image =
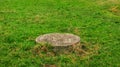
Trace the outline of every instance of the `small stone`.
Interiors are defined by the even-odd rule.
[[[36,38],[36,42],[39,43],[47,43],[51,45],[52,46],[58,47],[61,46],[62,47],[63,46],[64,47],[72,45],[74,45],[80,42],[80,37],[73,34],[65,33],[49,33],[51,34],[47,34],[41,35]]]

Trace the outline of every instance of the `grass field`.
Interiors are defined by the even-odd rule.
[[[45,66],[47,67],[47,65],[53,67],[120,67],[120,0],[0,0],[0,67],[40,67]],[[87,49],[88,47],[87,53],[89,54],[85,54],[78,56],[73,53],[67,54],[69,55],[64,54],[56,55],[50,55],[46,52],[40,52],[36,55],[33,51],[34,49],[41,45],[42,44],[39,44],[35,43],[35,38],[40,35],[48,33],[54,33],[52,32],[67,33],[72,33],[81,37],[81,44],[84,44]]]

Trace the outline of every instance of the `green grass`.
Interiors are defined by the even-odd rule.
[[[61,67],[120,67],[120,1],[118,0],[67,0],[0,0],[0,67],[36,67],[43,66],[47,64],[54,65]],[[35,43],[35,38],[40,35],[48,33],[55,33],[53,32],[66,33],[72,33],[77,35],[81,37],[81,43],[90,44],[86,47],[88,47],[92,50],[92,54],[83,56],[77,56],[72,53],[68,55],[64,55],[47,56],[43,54],[34,55],[32,51],[36,45],[41,45]]]

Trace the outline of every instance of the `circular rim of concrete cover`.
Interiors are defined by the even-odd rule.
[[[44,34],[37,37],[35,41],[38,43],[47,43],[51,45],[52,46],[67,46],[74,45],[80,42],[80,37],[76,35],[69,33],[51,33],[47,34]],[[66,42],[66,45],[59,44],[53,43],[51,42],[50,44],[49,40],[53,39],[55,37],[50,37],[56,35],[59,37],[59,36],[63,38],[64,41],[65,39],[63,37],[69,38],[70,41],[69,42],[71,42],[67,44]],[[51,38],[47,40],[46,37]],[[71,40],[74,40],[72,44]],[[67,41],[69,40],[68,39],[66,39]],[[40,42],[40,40],[41,40],[41,41]],[[65,44],[65,43],[64,42],[64,44]]]

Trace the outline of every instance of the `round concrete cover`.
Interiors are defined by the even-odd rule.
[[[73,34],[65,33],[52,33],[48,34],[40,35],[40,36],[36,38],[36,42],[39,43],[48,43],[52,45],[53,46],[68,46],[76,44],[80,42],[80,37]]]

